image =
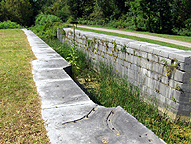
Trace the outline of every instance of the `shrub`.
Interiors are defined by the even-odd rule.
[[[177,29],[173,29],[173,33],[178,35],[187,36],[191,36],[191,30],[190,30],[186,28],[183,28],[179,30]]]
[[[0,22],[0,29],[12,29],[19,28],[23,28],[23,27],[15,22],[11,22],[9,19],[8,21]]]
[[[46,15],[42,13],[38,15],[37,15],[35,23],[35,26],[30,28],[30,29],[40,37],[51,38],[51,39],[56,38],[57,34],[57,28],[61,28],[68,27],[68,25],[62,23],[61,19],[56,16],[52,15]]]
[[[57,22],[61,22],[61,19],[58,17],[54,15],[46,15],[42,13],[36,16],[35,25],[44,25],[48,22],[52,22],[50,23]]]

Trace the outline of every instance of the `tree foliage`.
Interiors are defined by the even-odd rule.
[[[38,14],[43,13],[47,15],[54,15],[60,18],[64,22],[69,21],[80,20],[81,23],[86,24],[102,24],[112,25],[117,28],[133,28],[136,30],[142,30],[151,32],[162,33],[166,33],[170,34],[174,32],[178,34],[183,33],[186,35],[191,35],[191,13],[190,9],[191,5],[191,0],[119,0],[82,0],[0,0],[0,21],[5,21],[10,20],[18,23],[22,25],[29,26],[35,23],[35,18]]]
[[[32,7],[29,1],[30,0],[2,0],[0,4],[0,8],[1,14],[0,16],[2,20],[0,21],[10,20],[14,22],[16,22],[22,25],[26,25],[28,26],[32,23],[33,11]]]

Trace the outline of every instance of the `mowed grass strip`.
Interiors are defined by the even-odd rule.
[[[105,28],[109,29],[120,30],[124,31],[137,33],[149,35],[154,36],[166,38],[176,40],[187,42],[190,42],[191,44],[191,37],[189,36],[174,35],[170,34],[161,34],[148,32],[142,31],[137,31],[129,29],[123,29],[115,28],[107,26],[92,25],[88,25],[86,26],[101,28]]]
[[[0,143],[49,143],[49,140],[46,135],[47,131],[45,130],[45,126],[41,116],[41,107],[40,98],[37,94],[35,84],[33,80],[31,62],[35,57],[32,52],[26,36],[22,30],[18,29],[4,29],[0,31]]]
[[[115,33],[102,31],[95,30],[91,29],[81,28],[78,27],[77,29],[79,30],[93,32],[103,34],[115,36],[126,38],[135,40],[140,41],[151,43],[156,44],[163,46],[171,47],[174,48],[182,50],[191,50],[191,48],[177,45],[164,42],[153,40],[139,37],[127,35]],[[169,35],[165,37],[164,35],[164,38],[174,39],[175,40],[179,40],[174,37],[176,36],[172,36]],[[184,36],[178,36],[181,37],[185,37],[185,39],[188,37]],[[178,39],[184,41],[183,38],[182,39]],[[160,37],[163,37],[161,34]],[[158,35],[156,34],[156,36],[160,36]],[[188,40],[184,40],[187,41],[188,43]]]

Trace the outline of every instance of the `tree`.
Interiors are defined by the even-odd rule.
[[[189,0],[174,0],[172,4],[172,13],[173,25],[177,28],[179,29],[187,27],[185,26],[188,25],[189,21],[190,20],[187,20],[191,18],[191,10],[190,12],[191,5],[191,1]]]
[[[30,26],[32,22],[33,12],[33,10],[29,1],[30,0],[3,0],[5,1],[1,1],[1,7],[3,3],[3,10],[4,14],[6,11],[6,15],[3,17],[2,21],[9,20],[13,21],[25,26]]]
[[[53,3],[53,4],[46,8],[47,9],[43,12],[46,14],[49,14],[58,16],[60,18],[64,21],[68,21],[67,20],[70,15],[69,6],[67,5],[67,1],[59,0],[57,0],[57,1]]]
[[[172,21],[172,17],[171,8],[172,0],[157,0],[158,16],[159,20],[158,24],[159,24],[158,28],[160,29],[156,32],[163,33],[168,33],[168,34],[172,33],[172,27],[173,29]]]
[[[10,15],[5,6],[5,2],[3,1],[1,1],[0,4],[0,21],[3,21],[1,22],[6,21],[7,21],[9,16]]]
[[[69,7],[70,12],[71,14],[74,18],[75,19],[82,17],[88,17],[90,14],[91,13],[93,12],[94,4],[94,0],[90,1],[91,0],[67,0],[67,4]]]
[[[157,13],[156,8],[156,0],[141,0],[140,3],[140,10],[142,11],[143,17],[145,20],[146,24],[146,28],[149,32],[153,32],[154,31],[154,27],[153,26],[155,22],[156,16],[156,11]]]
[[[171,1],[173,0],[133,0],[135,1],[126,1],[126,3],[128,2],[130,5],[130,10],[136,29],[140,29],[147,30],[150,32],[165,33],[171,33],[172,31],[173,26],[172,25],[172,17],[171,8],[170,6],[172,2]]]
[[[131,16],[135,26],[135,29],[139,29],[138,23],[139,19],[143,19],[142,14],[142,12],[140,2],[142,0],[133,0],[135,1],[129,0],[131,1],[126,1],[126,6],[129,5],[130,5],[130,6],[129,10],[128,15]]]

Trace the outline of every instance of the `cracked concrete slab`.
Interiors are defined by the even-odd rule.
[[[157,144],[161,144],[166,143],[159,138],[151,131],[139,122],[132,116],[119,106],[112,108],[107,108],[98,105],[91,101],[89,97],[85,94],[71,78],[67,73],[70,71],[71,67],[65,59],[64,59],[33,33],[29,30],[23,29],[27,37],[33,51],[33,52],[37,59],[32,62],[33,70],[33,78],[37,87],[37,91],[41,97],[42,109],[42,117],[46,123],[46,128],[48,132],[48,136],[52,144],[66,144],[70,143],[75,144],[101,144],[105,143],[116,144],[130,144],[134,143],[139,144],[146,144],[150,143]]]

